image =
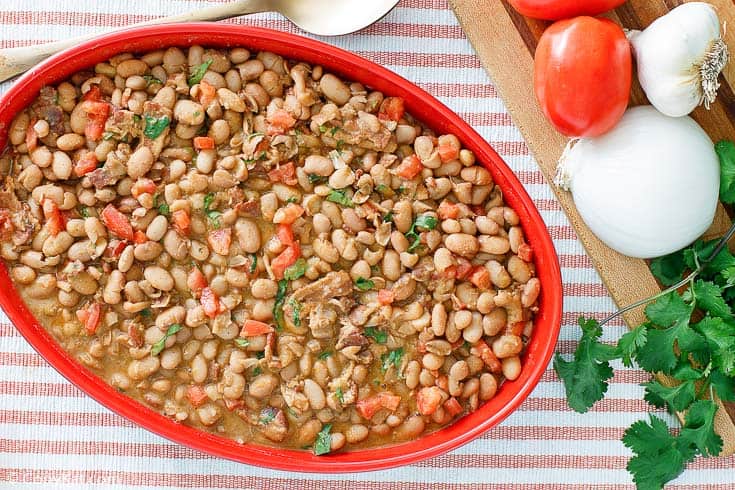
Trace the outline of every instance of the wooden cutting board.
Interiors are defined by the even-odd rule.
[[[548,182],[553,181],[557,163],[567,142],[545,119],[536,102],[533,90],[533,57],[538,40],[548,23],[523,17],[510,7],[505,0],[449,0],[464,30],[535,157]],[[660,291],[660,287],[652,275],[645,261],[626,257],[612,250],[597,239],[583,222],[573,203],[571,195],[551,185],[560,203],[615,302],[621,307]],[[727,26],[725,38],[733,59],[726,68],[721,78],[722,86],[717,101],[709,111],[699,107],[692,115],[715,141],[735,138],[735,5],[732,0],[709,0],[717,9],[721,19]],[[607,16],[629,29],[643,29],[654,20],[684,2],[683,0],[631,0]],[[717,412],[716,427],[724,441],[723,455],[735,454],[735,404],[725,404],[724,409]],[[732,222],[721,205],[715,220],[707,235],[711,238],[723,235]],[[624,316],[628,325],[637,326],[643,319],[643,309],[639,308]],[[646,97],[637,83],[632,89],[632,105],[647,104]]]

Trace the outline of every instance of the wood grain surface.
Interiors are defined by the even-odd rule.
[[[531,150],[547,180],[552,183],[559,157],[568,141],[547,122],[537,104],[533,92],[533,56],[539,39],[548,23],[523,17],[503,0],[449,0],[465,32]],[[575,207],[570,193],[551,186],[593,263],[615,302],[621,307],[660,291],[660,287],[651,273],[645,261],[626,257],[609,248],[596,238],[582,220]],[[709,111],[701,107],[691,115],[708,133],[714,141],[735,137],[735,60],[725,68],[721,78],[722,86],[716,102]],[[684,2],[680,0],[631,0],[607,16],[628,29],[643,29],[654,20]],[[726,409],[717,411],[716,428],[724,440],[723,455],[735,454],[735,404],[720,405]],[[725,30],[725,40],[735,59],[735,3],[731,0],[708,0],[717,8],[721,21],[731,28]],[[712,238],[723,235],[732,222],[724,208],[720,205],[713,224],[705,237]],[[637,81],[632,89],[631,105],[647,104],[647,100]],[[643,309],[637,309],[625,315],[626,324],[636,327],[643,319]],[[659,377],[663,382],[670,383],[665,377]]]

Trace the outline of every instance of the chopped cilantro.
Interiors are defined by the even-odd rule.
[[[239,347],[244,348],[248,347],[250,344],[249,340],[245,338],[241,338],[239,337],[235,339],[235,342]]]
[[[151,75],[143,75],[143,77],[147,83],[147,86],[150,86],[154,84],[159,84],[159,85],[163,83],[161,80]]]
[[[192,86],[200,83],[213,61],[210,59],[197,66],[192,70],[190,71],[190,75],[188,79],[188,85]]]
[[[146,137],[150,139],[154,139],[161,135],[165,129],[169,126],[170,122],[169,117],[165,115],[160,117],[157,117],[149,115],[145,115],[145,127],[143,132]]]
[[[363,291],[367,291],[374,288],[375,284],[373,280],[367,279],[363,277],[358,277],[356,281],[355,280],[355,285],[359,290]]]
[[[292,298],[289,302],[293,310],[292,315],[292,319],[294,326],[299,327],[301,324],[301,318],[300,316],[303,305],[295,299]]]
[[[308,265],[305,259],[301,257],[293,264],[285,269],[284,274],[284,279],[289,280],[294,280],[298,279],[304,275],[306,271]]]
[[[250,274],[254,274],[257,269],[257,265],[258,259],[256,254],[251,254],[251,261],[249,271]]]
[[[142,310],[141,309],[140,313],[142,317],[148,318],[152,317],[152,311],[148,308],[146,308]]]
[[[262,375],[262,370],[260,366],[256,366],[253,370],[252,375],[254,377],[259,376],[261,373]]]
[[[408,250],[408,252],[412,252],[421,245],[420,236],[415,229],[418,227],[429,230],[433,230],[437,226],[438,222],[437,218],[431,215],[419,215],[414,221],[410,229],[405,235],[410,243]]]
[[[283,305],[285,301],[288,284],[288,279],[283,279],[278,282],[278,287],[274,305],[273,308],[273,315],[276,322],[277,329],[280,330],[285,326],[284,319]]]
[[[343,404],[344,404],[344,394],[342,388],[339,386],[338,386],[335,391],[336,396],[340,403]]]
[[[326,424],[318,434],[315,442],[313,450],[315,455],[321,455],[329,453],[331,450],[331,437],[330,433],[332,426],[331,424]]]
[[[323,183],[327,181],[329,177],[322,176],[315,174],[307,174],[307,177],[309,181],[312,185]]]
[[[384,344],[387,342],[388,336],[386,332],[378,329],[372,326],[370,326],[365,328],[364,333],[367,337],[373,338],[376,342],[380,344]]]
[[[393,365],[397,371],[400,367],[404,352],[403,348],[402,347],[388,352],[381,355],[381,369],[384,374],[391,367],[389,366]]]
[[[222,213],[219,211],[210,209],[215,197],[215,193],[209,193],[204,197],[203,208],[204,213],[215,228],[219,228],[220,224],[219,219]]]
[[[85,206],[79,206],[78,211],[79,215],[85,218],[89,217],[90,216],[88,208]]]
[[[164,350],[167,339],[177,333],[182,329],[182,325],[178,324],[172,324],[161,339],[155,343],[153,345],[151,349],[151,355],[156,356]]]
[[[345,207],[354,208],[354,204],[351,198],[346,195],[345,191],[341,190],[332,189],[327,196],[327,201],[333,202]]]
[[[329,351],[325,351],[321,353],[320,353],[317,359],[324,360],[331,356],[333,352]]]

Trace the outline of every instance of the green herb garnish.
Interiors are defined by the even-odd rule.
[[[213,61],[214,60],[207,60],[193,69],[188,79],[188,85],[192,86],[200,83]]]
[[[378,329],[372,326],[370,326],[365,328],[364,333],[367,337],[373,338],[376,342],[380,344],[384,344],[387,342],[388,336],[386,332]]]
[[[363,291],[367,291],[373,289],[375,286],[374,281],[367,279],[363,277],[358,277],[356,281],[355,280],[355,285],[359,290]]]
[[[250,344],[249,340],[245,338],[241,338],[239,337],[234,340],[236,344],[237,345],[242,348],[247,348]]]
[[[165,129],[169,126],[170,122],[169,117],[165,115],[160,117],[157,117],[149,115],[144,116],[145,123],[144,132],[143,130],[145,136],[150,139],[154,139],[161,135]]]
[[[82,217],[86,218],[90,216],[88,208],[85,206],[79,206],[78,208],[78,212]]]
[[[285,326],[284,319],[283,305],[284,305],[288,283],[288,279],[283,279],[278,282],[278,286],[277,293],[273,309],[273,315],[276,322],[277,329],[280,330]]]
[[[397,371],[400,367],[404,352],[402,347],[395,350],[385,353],[381,355],[381,369],[384,374],[390,367],[392,364]]]
[[[249,270],[249,273],[252,274],[257,270],[257,265],[258,259],[256,254],[251,254],[251,262]]]
[[[262,374],[262,369],[260,366],[257,366],[253,369],[252,376],[255,377],[259,375]]]
[[[331,356],[333,352],[329,351],[325,351],[321,353],[320,353],[317,359],[324,360]]]
[[[336,126],[334,127],[332,127],[330,131],[330,135],[333,137],[335,136],[337,132],[342,128]]]
[[[147,86],[150,86],[154,84],[162,84],[163,82],[159,79],[151,75],[143,75],[143,77],[146,81],[147,82]]]
[[[384,215],[383,218],[383,222],[387,222],[388,223],[393,222],[393,211],[390,211]]]
[[[336,396],[340,403],[343,404],[344,404],[344,394],[342,388],[339,386],[338,386],[335,391]]]
[[[329,453],[331,450],[331,437],[330,432],[333,424],[326,424],[318,434],[315,442],[313,450],[315,455],[323,455]]]
[[[329,177],[322,176],[315,174],[307,174],[307,177],[309,181],[312,185],[323,183],[327,181]]]
[[[296,300],[292,298],[289,302],[289,304],[292,308],[293,312],[292,313],[292,321],[295,327],[299,327],[301,324],[301,320],[300,315],[302,308],[302,304]]]
[[[142,310],[141,309],[140,313],[142,317],[148,318],[152,317],[152,311],[148,308],[146,308]]]
[[[408,252],[412,252],[420,246],[420,235],[416,231],[417,226],[428,230],[432,230],[438,225],[438,219],[431,215],[419,215],[414,221],[410,229],[405,235],[410,243],[408,250]]]
[[[341,190],[332,189],[325,200],[336,203],[342,206],[350,208],[354,208],[354,204],[351,199],[351,198],[346,195],[345,191]]]
[[[295,263],[285,269],[284,274],[284,278],[287,280],[295,280],[301,277],[305,274],[307,267],[307,262],[303,257],[298,259]]]
[[[151,356],[156,356],[164,350],[167,339],[177,333],[182,329],[182,325],[178,324],[172,324],[168,329],[165,334],[160,340],[153,344],[151,351]]]
[[[219,228],[220,223],[219,219],[222,213],[219,211],[210,209],[215,197],[215,193],[208,193],[204,198],[203,205],[203,209],[204,213],[211,222],[215,228]]]

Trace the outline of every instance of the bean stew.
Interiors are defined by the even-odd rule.
[[[491,175],[453,134],[437,135],[405,112],[402,100],[344,80],[325,70],[268,53],[196,47],[119,55],[56,86],[45,87],[33,103],[12,121],[8,148],[0,157],[0,252],[25,303],[65,349],[113,387],[176,421],[240,441],[307,449],[319,455],[347,448],[374,447],[412,439],[448,424],[494,397],[502,381],[516,379],[522,371],[521,355],[532,330],[541,286],[517,215],[505,202]]]

